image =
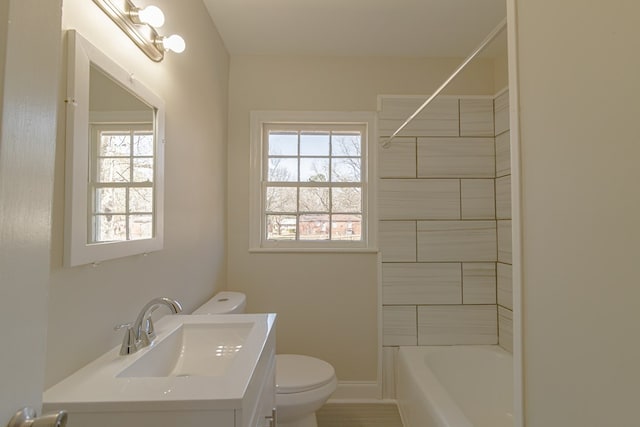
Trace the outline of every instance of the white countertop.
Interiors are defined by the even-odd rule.
[[[166,410],[204,410],[237,409],[242,407],[242,400],[268,339],[275,335],[275,314],[226,314],[222,315],[169,315],[162,318],[154,325],[157,337],[152,346],[144,348],[133,354],[124,356],[119,356],[119,345],[44,392],[43,399],[43,412],[63,408],[71,412],[92,412]],[[118,377],[119,374],[148,352],[169,335],[184,324],[230,323],[254,323],[241,350],[223,375],[213,376]]]

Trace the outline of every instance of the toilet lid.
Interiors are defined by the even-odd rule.
[[[322,360],[307,356],[282,354],[284,355],[276,355],[276,392],[280,394],[295,393],[310,390],[324,385],[332,381],[335,376],[335,370],[330,364]]]

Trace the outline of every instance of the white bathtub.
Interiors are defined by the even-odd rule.
[[[401,347],[399,351],[396,390],[399,410],[405,427],[513,427],[512,409],[513,405],[512,389],[513,367],[512,355],[497,346],[427,346],[425,347]]]

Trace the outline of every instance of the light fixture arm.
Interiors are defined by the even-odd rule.
[[[165,38],[158,34],[154,27],[141,21],[139,14],[141,10],[130,0],[93,0],[121,29],[150,59],[156,62],[163,61],[166,50],[160,42]]]

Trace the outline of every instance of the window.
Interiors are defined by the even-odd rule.
[[[152,123],[145,125],[126,124],[122,123],[116,125],[96,124],[92,125],[92,138],[90,188],[92,203],[90,203],[88,243],[94,243],[148,239],[153,238],[154,226],[154,140]]]
[[[252,155],[252,189],[252,250],[304,249],[327,250],[372,248],[373,239],[369,230],[371,211],[370,177],[372,158],[368,146],[373,120],[368,114],[360,113],[256,113],[252,115],[253,146]]]

